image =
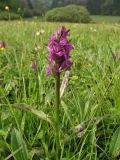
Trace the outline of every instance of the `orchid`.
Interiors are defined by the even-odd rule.
[[[0,44],[0,50],[2,50],[6,48],[6,44],[5,41],[1,41]]]
[[[71,60],[71,57],[70,52],[73,48],[73,46],[69,41],[67,38],[69,35],[70,30],[68,30],[63,26],[55,32],[53,34],[49,39],[48,49],[49,53],[48,59],[49,63],[46,68],[47,72],[47,75],[50,75],[52,71],[55,75],[56,87],[55,86],[56,94],[56,126],[55,124],[56,132],[56,155],[57,157],[59,152],[60,146],[60,73],[63,71],[71,70],[70,69],[73,63]],[[63,93],[67,82],[67,78],[66,77],[62,84],[61,90],[62,92],[61,97]]]
[[[48,49],[49,53],[49,57],[48,58],[49,64],[46,68],[47,72],[47,75],[50,75],[52,71],[56,74],[57,74],[63,71],[69,70],[71,66],[74,63],[71,60],[70,52],[73,48],[73,44],[72,46],[67,38],[68,35],[69,37],[69,31],[71,30],[68,30],[63,26],[55,32],[53,34],[49,39]]]

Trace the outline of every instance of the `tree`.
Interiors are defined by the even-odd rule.
[[[111,14],[116,15],[120,15],[120,0],[114,0],[113,3],[113,13]]]
[[[114,0],[104,0],[103,4],[102,5],[102,14],[108,15],[112,15],[113,1]]]
[[[33,9],[33,6],[31,0],[26,0],[27,6],[30,8],[28,9]]]
[[[100,13],[107,15],[120,15],[120,0],[104,0],[102,4],[102,12]]]
[[[101,0],[87,0],[87,8],[91,14],[101,14]]]
[[[7,4],[10,8],[10,10],[16,12],[18,8],[25,8],[26,11],[29,12],[30,15],[41,15],[45,13],[48,10],[52,8],[60,7],[65,6],[71,4],[78,4],[86,6],[88,10],[91,14],[97,14],[114,15],[120,15],[120,0],[0,0],[0,9],[2,9],[3,10]]]
[[[19,7],[20,8],[23,8],[23,6],[20,0],[16,1],[18,0],[1,0],[0,3],[0,7],[3,11],[5,7],[5,6],[9,6],[10,10],[13,11],[17,11]]]

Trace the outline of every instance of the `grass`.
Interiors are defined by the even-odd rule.
[[[115,136],[119,137],[120,109],[120,85],[119,81],[120,73],[120,64],[119,60],[120,48],[120,41],[119,37],[120,31],[120,24],[91,24],[87,25],[83,24],[67,24],[66,22],[65,26],[71,29],[70,39],[75,48],[72,53],[72,57],[74,64],[70,72],[69,82],[65,91],[64,95],[61,100],[60,131],[60,139],[61,147],[59,153],[59,159],[76,160],[90,160],[105,159],[105,160],[119,157],[118,150],[120,149],[120,145],[118,140]],[[48,39],[53,31],[61,24],[57,23],[53,23],[28,21],[15,21],[13,22],[0,22],[0,38],[6,42],[6,49],[1,51],[0,52],[0,134],[0,159],[3,160],[13,159],[18,160],[52,160],[56,159],[55,154],[56,151],[55,142],[55,84],[53,76],[46,77],[46,73],[45,68],[48,63],[46,59],[48,53],[47,49]],[[33,71],[31,66],[32,62],[37,62],[37,71]],[[40,35],[35,34],[40,31]],[[64,75],[62,75],[61,80],[62,81]],[[114,152],[110,148],[114,148]],[[118,129],[115,135],[114,132]],[[116,145],[112,147],[114,143]]]
[[[107,16],[103,15],[105,16],[98,15],[95,15],[91,16],[91,17],[93,21],[93,22],[98,23],[120,23],[120,17],[118,16]]]

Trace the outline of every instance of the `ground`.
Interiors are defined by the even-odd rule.
[[[53,75],[47,77],[45,68],[48,63],[47,59],[48,53],[47,47],[48,43],[48,39],[51,35],[53,31],[57,29],[60,25],[65,25],[65,27],[70,29],[70,35],[69,40],[74,46],[74,50],[71,52],[73,64],[70,73],[69,81],[66,88],[63,96],[61,100],[60,133],[61,148],[59,152],[59,159],[84,160],[110,159],[119,156],[118,150],[120,149],[119,139],[120,107],[120,61],[120,23],[111,24],[107,23],[93,24],[87,24],[53,23],[34,21],[28,21],[18,20],[20,21],[6,22],[0,22],[0,41],[4,40],[7,48],[0,50],[0,119],[0,156],[1,160],[14,157],[18,160],[22,160],[31,159],[35,160],[40,159],[55,159],[55,116],[55,80]],[[80,127],[80,131],[76,133],[76,126]],[[35,62],[37,65],[37,70],[32,66]],[[64,75],[62,72],[61,77],[61,82]],[[50,121],[47,120],[46,113],[49,117]]]

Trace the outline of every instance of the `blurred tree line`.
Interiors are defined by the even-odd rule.
[[[24,7],[20,0],[0,0],[0,11],[5,9],[5,6],[8,6],[11,10],[12,11],[17,11],[19,7],[20,8],[24,8]]]
[[[6,5],[9,6],[12,11],[17,12],[18,8],[20,8],[24,11],[26,16],[27,16],[28,13],[29,16],[36,15],[41,15],[45,13],[48,10],[52,8],[68,5],[66,4],[78,4],[85,5],[90,13],[92,14],[101,15],[99,14],[108,15],[120,15],[120,0],[0,0],[0,10],[4,10],[4,9]]]
[[[88,0],[87,3],[87,7],[91,14],[95,14],[110,15],[120,15],[120,0]]]

